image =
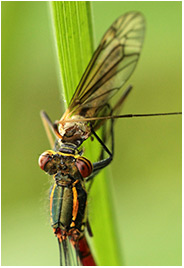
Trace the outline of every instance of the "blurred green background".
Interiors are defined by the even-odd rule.
[[[49,178],[39,168],[37,162],[39,155],[49,147],[39,114],[41,109],[45,109],[53,120],[59,119],[64,110],[64,106],[59,92],[60,82],[58,78],[58,67],[48,2],[2,2],[2,124],[2,252],[2,265],[12,266],[49,265],[58,265],[59,261],[57,240],[53,236],[49,221],[48,201]],[[117,231],[121,244],[121,250],[125,266],[180,266],[181,262],[181,116],[119,120],[116,124],[116,132],[115,157],[110,169],[113,175],[112,192],[114,196],[114,206],[117,223]],[[123,113],[149,113],[181,111],[181,51],[181,40],[182,2],[92,2],[95,43],[97,45],[105,31],[118,16],[128,11],[136,10],[142,12],[145,16],[147,24],[146,37],[140,61],[130,81],[134,88],[124,107]],[[95,214],[95,210],[89,213]]]

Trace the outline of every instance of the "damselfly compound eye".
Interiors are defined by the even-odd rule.
[[[78,169],[83,178],[85,178],[89,176],[92,172],[93,168],[91,163],[87,158],[83,157],[79,157],[78,159],[77,157],[76,164]]]

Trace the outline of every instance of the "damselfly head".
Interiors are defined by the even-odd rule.
[[[64,182],[64,184],[68,184],[73,179],[83,178],[87,177],[92,173],[93,167],[91,163],[87,158],[83,157],[80,156],[75,149],[71,148],[65,147],[65,151],[60,152],[56,152],[51,150],[48,150],[41,154],[39,158],[39,164],[40,168],[50,175],[54,175],[54,179],[57,183],[57,185],[59,181],[62,186]]]

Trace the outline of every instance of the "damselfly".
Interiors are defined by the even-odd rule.
[[[55,182],[50,193],[50,209],[51,223],[54,232],[58,239],[60,251],[60,265],[72,265],[74,262],[77,266],[81,264],[87,266],[96,265],[87,242],[84,231],[86,227],[90,236],[92,236],[91,230],[87,216],[87,212],[86,208],[87,202],[87,192],[85,184],[86,181],[92,180],[95,174],[111,162],[113,154],[109,152],[104,144],[104,149],[110,154],[108,158],[92,164],[87,158],[81,156],[82,152],[78,150],[76,145],[71,143],[58,143],[56,140],[55,151],[49,150],[42,154],[39,159],[39,165],[43,170],[54,177]],[[69,246],[68,239],[74,247],[76,252],[76,261],[73,262],[68,250]],[[112,132],[112,140],[113,138],[113,124],[111,128]],[[101,157],[104,156],[102,152]]]
[[[50,210],[51,222],[54,232],[58,239],[60,250],[60,265],[71,265],[71,258],[68,249],[71,243],[74,248],[76,253],[76,264],[89,265],[95,265],[95,262],[90,251],[85,235],[85,228],[91,236],[92,234],[87,215],[87,197],[86,182],[92,179],[101,169],[105,167],[112,161],[114,144],[113,137],[113,118],[120,117],[145,116],[146,115],[127,115],[119,116],[117,114],[127,96],[131,90],[131,86],[124,91],[120,99],[115,106],[111,107],[109,101],[112,96],[121,89],[134,70],[138,61],[143,42],[145,29],[145,24],[143,16],[137,12],[130,12],[120,17],[115,21],[104,35],[87,68],[71,100],[68,108],[60,120],[53,124],[45,112],[41,113],[49,138],[51,144],[54,148],[43,153],[39,159],[39,165],[44,171],[53,176],[55,182],[51,190],[50,197]],[[90,160],[82,156],[83,152],[79,147],[92,134],[101,144],[103,148],[98,162],[92,164]],[[107,134],[102,140],[97,136],[96,131],[101,125],[105,126],[105,119],[111,119],[110,135],[112,139],[112,145],[111,152],[105,145]],[[55,146],[50,132],[50,128],[56,137]],[[108,157],[104,160],[104,151],[108,153]]]

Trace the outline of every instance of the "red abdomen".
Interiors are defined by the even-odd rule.
[[[89,246],[85,237],[84,235],[83,237],[79,239],[78,244],[78,248],[81,262],[83,266],[96,266],[96,264],[91,252]]]

